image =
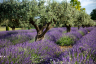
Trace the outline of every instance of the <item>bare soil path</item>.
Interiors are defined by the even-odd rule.
[[[68,50],[73,47],[71,46],[59,46],[62,51],[63,52]]]

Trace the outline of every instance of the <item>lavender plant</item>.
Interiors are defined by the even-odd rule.
[[[86,37],[85,36],[83,38],[81,38],[82,36],[78,31],[75,32],[75,31],[73,31],[68,34],[68,33],[65,34],[69,35],[70,38],[73,38],[74,41],[76,41],[75,39],[78,37],[80,39],[81,38],[81,40],[77,41],[76,44],[73,45],[73,49],[71,50],[70,48],[70,54],[69,54],[69,51],[66,51],[64,53],[60,50],[59,46],[54,42],[57,41],[58,39],[63,36],[64,33],[63,33],[63,28],[62,29],[61,28],[60,29],[58,28],[58,30],[55,28],[55,29],[53,29],[53,31],[52,30],[47,33],[46,36],[45,36],[46,38],[49,36],[49,37],[53,37],[54,36],[54,38],[53,38],[54,40],[51,40],[52,38],[50,38],[50,40],[45,39],[43,41],[41,40],[41,41],[34,42],[32,43],[30,41],[27,41],[22,43],[17,43],[16,45],[10,45],[11,46],[5,47],[0,49],[0,55],[3,56],[0,58],[1,63],[7,64],[6,63],[10,63],[11,64],[11,63],[18,63],[19,64],[19,63],[23,63],[23,64],[26,63],[26,64],[31,64],[31,63],[40,63],[43,64],[43,63],[45,64],[49,62],[50,63],[49,59],[52,59],[51,63],[53,61],[55,64],[57,62],[59,63],[60,60],[60,64],[61,62],[66,64],[66,63],[71,63],[71,64],[74,64],[74,63],[85,63],[85,60],[84,60],[85,57],[81,57],[83,55],[85,54],[86,57],[88,57],[88,55],[86,56],[86,55],[84,51],[86,51],[86,50],[88,48],[86,44],[85,48],[84,47],[82,47],[82,44],[85,44],[85,43],[83,43],[83,42],[89,41],[88,39],[86,39],[88,37],[87,34]],[[91,54],[92,58],[89,59],[85,59],[91,61],[89,63],[93,63],[92,59],[95,58],[93,57],[95,55],[95,52],[92,53],[93,54],[93,56]],[[23,36],[23,34],[30,35],[31,36],[31,34],[34,34],[34,33],[18,33],[18,34],[21,34],[21,36]],[[93,49],[91,48],[92,51],[94,51],[95,49],[93,48]],[[80,57],[77,56],[79,55],[79,52],[81,55]],[[62,61],[62,58],[65,58],[65,60]],[[95,43],[95,40],[93,39],[93,40],[90,40],[90,42],[94,40]],[[73,57],[73,60],[69,58]],[[79,61],[80,60],[80,58],[82,58],[81,60],[83,61]],[[90,36],[91,39],[93,36]],[[66,56],[70,55],[69,57]],[[55,33],[56,35],[53,35]],[[82,39],[85,39],[82,41]],[[82,42],[82,43],[79,43],[79,42]],[[14,35],[16,35],[15,33]],[[60,35],[58,36],[58,34]],[[57,40],[55,40],[56,38]],[[83,54],[81,54],[82,52]],[[64,57],[65,55],[66,57]],[[77,59],[78,57],[79,59]],[[69,61],[68,59],[70,59]],[[74,61],[73,63],[72,61]],[[88,61],[86,61],[88,63]],[[91,53],[89,54],[90,55]],[[90,33],[92,35],[92,34]],[[95,36],[95,35],[93,34]],[[76,36],[78,36],[76,37]],[[78,44],[80,44],[78,45]],[[91,46],[92,47],[92,45]],[[79,48],[79,47],[81,47]],[[75,53],[75,52],[77,52]],[[65,61],[65,60],[67,60]],[[95,32],[95,31],[94,31]],[[79,34],[79,35],[78,35]],[[79,35],[80,35],[80,36]],[[29,36],[28,36],[29,37]],[[58,37],[57,37],[58,36]],[[27,37],[26,37],[27,38]],[[22,38],[23,39],[23,38]],[[30,42],[30,43],[29,42]],[[89,44],[90,45],[90,44]],[[95,45],[94,45],[95,46]],[[89,46],[90,47],[90,46]],[[73,50],[73,51],[72,51]],[[70,55],[71,54],[71,55]],[[76,59],[77,59],[77,60]]]
[[[73,48],[68,51],[65,51],[65,52],[60,55],[62,56],[58,56],[62,59],[57,60],[59,61],[53,60],[53,64],[61,63],[66,64],[70,63],[71,64],[95,64],[96,62],[95,56],[96,58],[95,54],[96,56],[96,44],[95,46],[96,40],[96,33],[95,35],[96,30],[94,27],[94,30],[93,30],[88,34],[83,37],[76,42],[77,43],[73,45]]]

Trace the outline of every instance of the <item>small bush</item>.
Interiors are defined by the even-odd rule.
[[[84,32],[80,31],[78,32],[83,36],[84,36]]]
[[[73,39],[67,36],[65,37],[63,37],[59,39],[56,43],[60,45],[61,46],[65,46],[63,45],[68,46],[73,45],[74,42]]]

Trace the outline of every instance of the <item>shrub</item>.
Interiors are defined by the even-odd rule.
[[[63,45],[67,46],[72,45],[74,43],[73,39],[67,36],[65,37],[63,37],[59,39],[56,43],[60,45],[61,46],[65,46]]]

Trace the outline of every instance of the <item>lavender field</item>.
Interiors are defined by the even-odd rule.
[[[73,27],[71,28],[71,32],[67,33],[65,27],[61,27],[63,28],[53,28],[48,31],[45,35],[45,36],[44,40],[39,41],[35,42],[35,38],[36,34],[37,34],[35,29],[25,30],[8,31],[4,31],[0,32],[0,64],[96,64],[96,28],[94,27],[90,27],[84,28],[80,27],[79,31],[77,27]],[[68,49],[70,50],[62,51],[59,46],[70,46],[68,45],[72,45],[72,48]]]

